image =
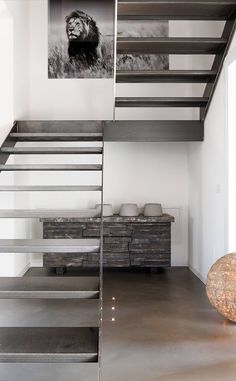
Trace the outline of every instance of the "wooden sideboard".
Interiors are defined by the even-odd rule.
[[[171,265],[171,224],[175,218],[165,213],[162,217],[145,217],[141,215],[137,217],[122,217],[115,215],[112,217],[104,217],[104,267],[142,267],[157,268]],[[73,239],[82,238],[99,238],[100,234],[100,218],[93,217],[91,218],[72,218],[74,219],[62,218],[42,219],[43,225],[43,237],[46,239],[56,239],[69,238]],[[44,254],[44,266],[48,268],[56,268],[57,273],[63,273],[67,267],[81,267],[86,268],[99,266],[99,253],[91,254],[55,254]]]

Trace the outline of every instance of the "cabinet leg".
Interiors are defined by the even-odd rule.
[[[66,267],[56,267],[55,271],[57,275],[64,275],[62,274],[66,273],[67,270]]]
[[[163,267],[151,267],[150,269],[150,273],[153,274],[159,274],[164,272],[165,271]]]

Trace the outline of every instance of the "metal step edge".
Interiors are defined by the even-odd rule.
[[[82,191],[101,192],[102,190],[102,186],[92,186],[87,185],[81,186],[61,186],[57,185],[59,186],[0,186],[0,192],[59,192],[73,192]]]
[[[98,253],[100,249],[100,239],[34,239],[30,240],[24,239],[0,239],[0,253],[73,253],[77,254],[84,253]]]
[[[13,133],[9,134],[9,138],[14,139],[20,141],[102,141],[103,139],[103,134],[101,133],[35,133],[19,132],[17,133]]]
[[[98,209],[77,209],[79,210],[73,209],[31,209],[33,210],[27,209],[0,209],[0,218],[83,218],[100,217],[101,214]]]
[[[98,362],[98,353],[91,353],[67,354],[63,353],[63,354],[49,353],[45,354],[39,353],[35,354],[13,353],[11,354],[3,354],[5,355],[0,354],[0,362],[3,363],[83,363]]]
[[[71,292],[67,291],[59,291],[55,292],[53,291],[1,291],[0,289],[0,299],[98,299],[99,297],[99,291],[75,291]]]
[[[66,164],[62,165],[58,164],[53,165],[49,164],[39,165],[21,164],[19,165],[0,165],[0,171],[102,171],[102,165],[96,164],[90,164],[92,165],[86,164],[77,165],[75,164]]]
[[[198,97],[187,97],[183,98],[179,97],[148,97],[144,98],[140,97],[117,97],[115,101],[115,106],[118,107],[206,107],[208,100],[208,98]]]
[[[14,155],[40,154],[51,154],[55,155],[60,154],[58,155],[65,154],[71,154],[75,155],[79,154],[84,155],[95,154],[95,155],[103,153],[103,149],[99,147],[79,147],[75,148],[69,147],[54,147],[56,148],[50,147],[33,147],[29,148],[27,147],[23,148],[19,147],[21,148],[2,147],[0,150],[2,153],[6,153]]]

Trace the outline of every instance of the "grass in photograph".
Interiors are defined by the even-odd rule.
[[[168,56],[164,55],[118,55],[117,60],[117,69],[122,70],[132,71],[133,70],[168,70],[169,68],[169,60]]]
[[[112,39],[104,36],[101,45],[102,55],[102,59],[98,60],[97,64],[89,67],[84,63],[80,61],[76,61],[70,62],[68,55],[68,42],[63,40],[53,43],[49,44],[48,71],[49,78],[59,79],[72,78],[111,78],[113,75],[113,43]]]

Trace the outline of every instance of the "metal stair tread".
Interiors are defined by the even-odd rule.
[[[156,83],[154,82],[160,83],[164,82],[173,83],[204,83],[213,82],[216,77],[217,72],[213,70],[136,70],[132,71],[124,70],[118,70],[116,73],[116,83],[138,83],[142,82],[147,83]]]
[[[152,37],[117,37],[117,53],[120,54],[133,54],[137,53],[148,54],[192,54],[221,54],[225,47],[227,43],[227,39],[223,38],[213,38],[197,37],[193,38],[175,37],[166,37],[162,38]]]
[[[27,192],[25,191],[39,192],[43,191],[48,192],[46,191],[53,192],[58,191],[62,192],[73,191],[97,191],[101,192],[102,190],[102,186],[96,185],[72,185],[64,186],[58,185],[54,185],[36,186],[38,185],[32,186],[13,186],[9,185],[7,186],[0,186],[0,192],[6,192],[10,191],[15,192]]]
[[[204,97],[117,97],[115,103],[116,107],[203,107],[207,105],[208,99],[207,97],[203,98]]]
[[[180,20],[226,20],[230,18],[235,10],[235,0],[229,0],[180,0],[182,1],[174,0],[149,0],[145,1],[141,0],[118,0],[118,19],[124,20],[141,19]]]
[[[91,291],[91,294],[87,293],[79,293],[75,296],[67,292],[68,297],[63,296],[67,294],[56,292],[55,297],[51,298],[46,293],[42,294],[42,297],[38,298],[39,293],[34,293],[34,298],[28,297],[21,298],[19,293],[12,298],[13,293],[12,292],[9,299],[4,297],[0,299],[0,308],[1,312],[0,317],[0,326],[3,327],[72,327],[99,327],[99,293],[95,291]]]
[[[48,299],[63,299],[98,298],[99,292],[99,277],[0,277],[0,299],[25,299],[29,298]]]
[[[13,132],[15,133],[10,133],[9,136],[11,139],[15,139],[21,141],[100,141],[104,138],[102,133],[62,133],[54,132],[56,133],[44,132],[39,133],[25,132]]]
[[[14,327],[12,328],[0,328],[0,362],[32,362],[36,363],[41,362],[47,363],[66,362],[97,362],[98,358],[98,328],[80,327],[69,328],[65,327],[54,328],[54,327],[46,328]]]

